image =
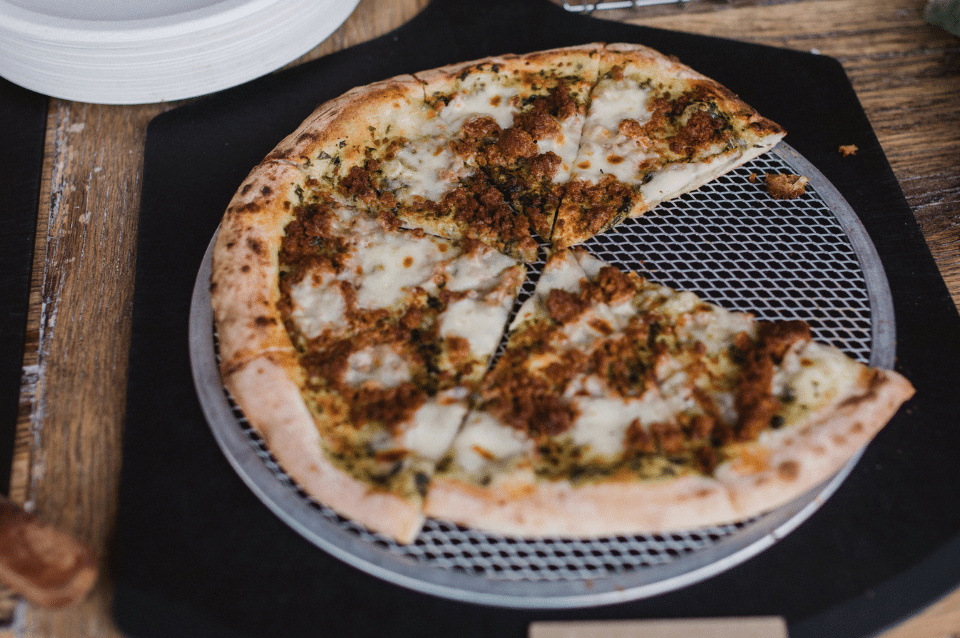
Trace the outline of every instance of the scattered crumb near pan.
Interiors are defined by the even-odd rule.
[[[765,179],[768,192],[775,199],[793,199],[799,197],[805,193],[805,188],[809,180],[807,177],[785,173],[781,174],[767,173]]]
[[[838,149],[839,153],[844,157],[855,155],[859,149],[856,145],[840,145]]]

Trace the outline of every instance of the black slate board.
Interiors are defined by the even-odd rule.
[[[844,71],[836,60],[816,55],[621,24],[570,14],[544,0],[435,0],[417,19],[382,38],[173,110],[154,119],[148,130],[141,214],[126,427],[118,520],[111,564],[115,581],[114,618],[130,636],[474,636],[523,637],[534,620],[780,615],[787,619],[792,637],[869,636],[931,602],[960,582],[960,511],[953,496],[960,490],[960,468],[952,452],[960,447],[960,429],[951,426],[960,412],[960,318]],[[823,172],[859,214],[878,251],[892,287],[898,332],[898,368],[915,383],[919,394],[881,434],[838,492],[804,525],[758,557],[702,583],[652,598],[599,608],[553,611],[499,609],[446,600],[404,589],[358,571],[311,545],[269,512],[233,472],[207,427],[191,383],[186,322],[194,279],[208,243],[235,188],[254,165],[321,102],[356,86],[395,75],[491,54],[529,51],[595,41],[635,41],[673,55],[731,88],[759,110],[787,128],[789,143]],[[854,143],[861,149],[854,158],[841,158],[836,147]]]
[[[3,130],[0,140],[0,191],[3,195],[3,202],[0,206],[0,494],[8,494],[18,410],[23,357],[42,165],[48,98],[20,87],[0,78],[0,120]]]

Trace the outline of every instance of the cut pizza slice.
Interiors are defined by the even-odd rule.
[[[506,348],[484,381],[479,405],[469,415],[431,482],[425,507],[427,515],[485,530],[523,536],[590,536],[688,529],[742,520],[785,504],[833,475],[883,427],[914,389],[896,372],[872,369],[811,338],[803,322],[765,322],[703,302],[694,293],[674,291],[608,265],[579,249],[559,251],[550,257],[536,290],[514,320]]]
[[[539,240],[549,240],[563,182],[567,181],[579,144],[589,92],[597,78],[601,45],[588,45],[527,54],[497,56],[392,79],[356,89],[321,106],[270,155],[270,159],[297,163],[314,179],[332,188],[345,202],[377,214],[395,215],[404,226],[451,238],[474,238],[525,261],[537,260]]]
[[[528,231],[546,242],[550,236],[562,186],[568,179],[579,145],[589,93],[597,79],[602,45],[594,44],[544,51],[523,55],[507,55],[445,67],[416,74],[425,84],[426,102],[437,111],[445,129],[443,135],[466,164],[481,172],[502,192]]]
[[[563,198],[552,240],[560,248],[577,244],[631,216],[637,216],[667,200],[689,192],[773,148],[785,134],[778,125],[763,117],[723,86],[667,56],[640,45],[614,44],[605,47],[600,64],[599,79],[593,90],[577,156]]]
[[[267,162],[255,171],[228,210],[214,249],[212,298],[219,333],[223,382],[284,471],[308,494],[343,515],[405,543],[413,539],[422,523],[422,495],[433,468],[460,425],[469,401],[496,348],[525,275],[524,265],[473,240],[448,240],[397,227],[395,221],[346,207],[334,194],[316,186],[302,189],[303,172],[287,163]]]

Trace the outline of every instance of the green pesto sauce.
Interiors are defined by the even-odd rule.
[[[376,489],[391,493],[405,499],[419,499],[424,495],[429,474],[417,464],[417,460],[408,456],[402,456],[390,460],[378,459],[372,443],[375,429],[369,426],[357,430],[344,422],[336,426],[344,430],[344,436],[337,441],[330,440],[330,436],[321,432],[321,438],[326,441],[322,448],[327,459],[336,467],[352,477]],[[322,409],[306,394],[304,398],[307,405],[317,422],[323,422]]]
[[[388,462],[378,461],[368,445],[357,445],[336,452],[325,448],[326,456],[336,467],[352,477],[376,489],[391,493],[405,499],[418,499],[423,497],[429,475],[408,458],[403,458]]]
[[[665,479],[692,473],[701,473],[691,451],[675,455],[647,454],[626,455],[619,459],[603,461],[594,457],[583,458],[583,448],[566,439],[547,446],[541,446],[534,464],[534,472],[539,479],[548,481],[561,480],[568,480],[575,486],[601,482],[620,476],[628,477],[634,480],[650,480]]]

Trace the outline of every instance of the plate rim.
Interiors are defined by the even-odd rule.
[[[155,17],[107,20],[71,18],[36,11],[13,3],[8,0],[0,0],[0,16],[6,23],[4,30],[42,40],[65,42],[103,42],[115,38],[121,41],[129,41],[151,35],[184,34],[243,19],[259,11],[263,11],[282,0],[222,0],[210,5]]]
[[[234,12],[229,15],[212,7],[175,16],[168,24],[157,26],[158,20],[126,21],[125,26],[107,30],[58,28],[60,20],[50,19],[48,24],[30,27],[28,22],[9,20],[3,11],[11,6],[6,0],[0,0],[0,76],[25,88],[60,99],[101,104],[146,104],[192,98],[230,88],[269,74],[309,52],[338,29],[356,9],[360,0],[226,0]],[[189,21],[180,21],[181,16],[201,13]],[[26,32],[16,30],[26,24]]]

